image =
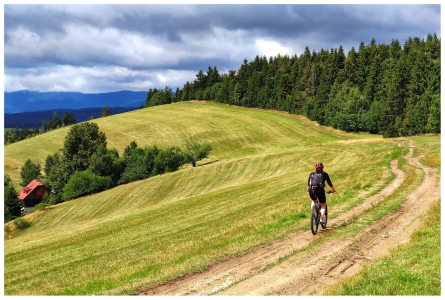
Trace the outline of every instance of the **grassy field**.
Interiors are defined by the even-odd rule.
[[[181,144],[185,135],[193,135],[212,144],[214,149],[210,157],[195,168],[187,165],[178,171],[120,186],[104,192],[57,205],[40,215],[31,226],[5,242],[5,295],[71,294],[119,294],[132,293],[144,287],[206,268],[209,264],[271,242],[298,230],[309,230],[308,222],[310,203],[306,191],[307,176],[311,172],[316,161],[323,161],[339,193],[330,196],[330,212],[333,218],[338,212],[360,203],[366,197],[380,190],[393,174],[389,170],[389,161],[398,157],[403,151],[389,140],[370,135],[343,134],[352,139],[343,139],[330,134],[328,129],[319,132],[297,118],[280,113],[237,108],[205,102],[187,102],[149,108],[96,120],[100,129],[106,133],[109,147],[116,147],[122,155],[124,147],[134,140],[141,146],[156,144],[162,147]],[[18,178],[13,168],[6,169],[6,164],[21,165],[28,157],[43,164],[46,156],[61,147],[68,128],[64,128],[5,147],[5,172]]]
[[[134,139],[140,147],[150,146],[155,144],[161,147],[185,145],[184,138],[191,135],[202,141],[210,142],[215,150],[211,153],[213,159],[226,159],[264,153],[269,153],[292,147],[311,145],[321,142],[335,141],[340,139],[318,130],[311,130],[310,126],[302,123],[298,117],[286,116],[274,112],[235,108],[210,102],[184,102],[143,109],[94,120],[98,125],[101,131],[105,132],[108,142],[108,148],[116,148],[122,156],[124,148]],[[18,189],[20,180],[20,168],[28,158],[43,167],[48,154],[53,154],[63,147],[63,143],[70,126],[56,130],[12,144],[5,147],[5,172],[10,175]],[[363,138],[371,135],[348,135],[353,138]]]

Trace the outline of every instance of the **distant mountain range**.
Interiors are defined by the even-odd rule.
[[[7,113],[4,114],[4,128],[20,128],[23,126],[30,128],[33,127],[40,127],[43,121],[47,122],[56,112],[60,119],[65,112],[70,113],[72,112],[77,122],[81,122],[85,121],[90,120],[91,116],[95,119],[99,118],[102,112],[103,107],[91,107],[93,108],[73,109],[63,109],[43,110],[32,112],[26,112],[9,114]],[[111,114],[113,115],[122,113],[138,109],[138,107],[109,107]]]
[[[92,94],[86,94],[78,92],[40,92],[24,90],[25,91],[7,92],[4,93],[4,113],[11,113],[34,112],[36,111],[62,109],[79,109],[97,107],[103,107],[107,105],[110,107],[138,107],[142,102],[145,106],[146,92],[120,91],[116,92]]]

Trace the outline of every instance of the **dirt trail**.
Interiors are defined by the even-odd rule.
[[[440,197],[440,184],[436,180],[436,171],[419,163],[418,159],[411,158],[414,145],[410,143],[410,151],[406,156],[412,166],[422,168],[426,174],[420,185],[406,197],[401,207],[363,230],[357,236],[357,243],[345,240],[325,242],[317,248],[316,254],[308,253],[293,256],[277,266],[237,284],[222,293],[229,295],[311,295],[320,294],[328,286],[336,283],[340,280],[351,276],[373,261],[386,255],[398,245],[407,242],[410,234],[420,226],[422,221],[421,217],[429,208],[431,203]]]
[[[388,216],[372,225],[378,229],[368,229],[359,236],[360,241],[350,251],[351,241],[331,241],[324,244],[322,252],[315,255],[306,254],[294,255],[280,264],[262,273],[257,273],[269,264],[275,263],[281,258],[303,248],[320,237],[320,235],[315,236],[309,231],[295,233],[284,239],[242,255],[212,265],[206,270],[200,273],[194,273],[164,284],[152,287],[139,293],[143,295],[205,295],[214,294],[240,280],[246,279],[221,292],[222,294],[237,295],[291,294],[295,295],[305,293],[313,288],[318,291],[317,281],[320,275],[321,262],[325,271],[323,277],[337,279],[337,273],[343,276],[357,269],[358,261],[367,260],[357,256],[358,251],[363,250],[376,241],[380,243],[379,236],[391,234],[391,238],[380,241],[384,244],[394,240],[396,236],[400,236],[399,231],[404,233],[407,231],[398,226],[412,220],[413,216],[424,210],[426,206],[419,208],[415,200],[425,195],[426,190],[433,187],[435,183],[435,173],[428,168],[421,166],[428,173],[423,182],[406,200],[403,209]],[[391,161],[391,169],[396,177],[380,193],[368,198],[361,204],[329,221],[335,226],[328,226],[328,230],[354,216],[385,199],[397,189],[406,177],[405,173],[397,168],[398,161]],[[412,148],[406,157],[414,165],[418,164],[417,159],[411,159]],[[377,257],[383,251],[374,250],[369,256]],[[390,228],[396,228],[398,231],[389,233]],[[322,256],[334,257],[331,261]],[[383,224],[388,226],[381,228]],[[402,144],[397,144],[402,148]]]

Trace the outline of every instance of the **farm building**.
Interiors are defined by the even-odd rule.
[[[35,206],[42,202],[43,197],[45,192],[48,196],[50,194],[50,190],[48,189],[41,183],[36,180],[31,181],[26,187],[22,188],[22,190],[18,196],[18,198],[22,201],[22,205],[25,209],[27,214],[35,211]]]

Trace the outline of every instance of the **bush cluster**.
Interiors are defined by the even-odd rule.
[[[50,204],[42,202],[43,203],[38,204],[35,206],[35,210],[43,210],[47,207],[51,205]]]
[[[156,146],[140,148],[134,140],[125,148],[122,158],[116,149],[107,149],[105,133],[99,132],[98,124],[87,122],[72,126],[66,137],[62,154],[56,153],[47,157],[44,169],[46,173],[43,184],[55,192],[49,196],[44,196],[43,203],[54,204],[105,190],[120,184],[124,184],[169,172],[173,172],[186,163],[190,163],[195,167],[197,161],[207,157],[212,148],[209,144],[199,144],[190,137],[186,142],[186,148],[183,152],[178,146],[165,149],[161,149]]]
[[[18,218],[13,221],[15,222],[13,222],[16,227],[20,229],[24,229],[30,227],[31,225],[27,220],[21,217]]]
[[[110,177],[104,177],[93,174],[91,171],[87,170],[88,171],[78,171],[73,174],[68,182],[63,189],[62,200],[66,201],[86,195],[99,192],[107,189],[112,186],[112,181]]]

